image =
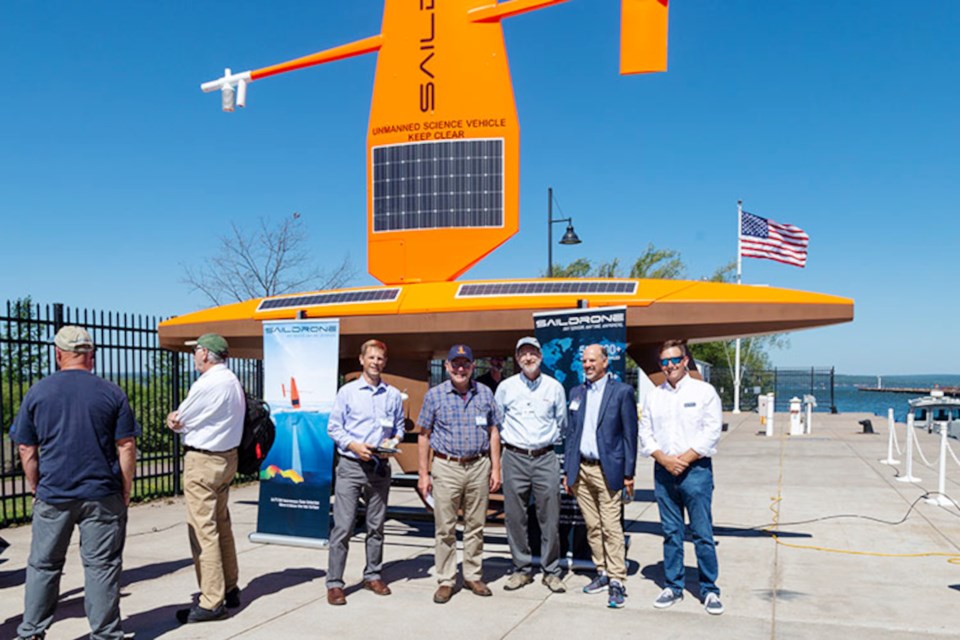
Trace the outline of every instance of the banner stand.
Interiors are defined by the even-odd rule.
[[[327,432],[327,424],[337,391],[337,377],[339,361],[339,319],[268,321],[263,323],[264,383],[264,400],[269,404],[276,429],[276,439],[261,467],[256,531],[249,536],[250,542],[325,549],[329,545],[331,491],[333,478],[335,445]]]
[[[320,549],[327,549],[329,545],[329,540],[325,538],[313,538],[273,534],[255,532],[251,532],[248,537],[251,542],[263,544],[280,544],[290,546],[302,547]]]

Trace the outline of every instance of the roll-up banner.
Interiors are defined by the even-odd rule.
[[[269,405],[276,427],[276,439],[261,468],[257,531],[250,534],[250,541],[314,547],[325,547],[329,539],[331,486],[335,445],[327,434],[327,424],[337,391],[339,352],[339,319],[272,321],[263,323],[264,399]]]
[[[608,357],[608,373],[619,380],[623,380],[625,375],[626,331],[626,307],[580,309],[534,314],[535,334],[541,345],[543,360],[541,366],[543,372],[555,378],[563,385],[568,398],[572,389],[585,381],[581,359],[583,349],[592,344],[602,345],[606,350]],[[592,565],[591,554],[586,534],[586,527],[581,513],[573,496],[565,493],[561,495],[560,533],[561,543],[561,557],[572,558],[572,563],[579,566]]]

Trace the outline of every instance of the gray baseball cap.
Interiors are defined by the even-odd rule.
[[[530,345],[536,348],[537,350],[542,352],[541,346],[539,342],[535,337],[531,336],[527,336],[520,339],[517,343],[515,350],[515,352],[519,352],[520,348],[525,345]]]
[[[84,353],[89,352],[94,350],[94,343],[92,338],[88,332],[81,327],[73,325],[65,325],[57,333],[54,340],[56,347],[63,351],[71,352]]]

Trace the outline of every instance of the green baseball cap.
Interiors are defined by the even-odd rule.
[[[201,346],[222,357],[228,356],[229,346],[227,340],[218,334],[210,333],[201,335],[197,340],[186,341],[184,345],[191,346]]]

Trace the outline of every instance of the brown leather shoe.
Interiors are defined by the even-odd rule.
[[[347,602],[343,588],[334,587],[327,590],[327,599],[329,604],[335,606],[346,605]]]
[[[468,589],[477,595],[485,597],[492,596],[492,592],[486,584],[481,580],[472,581],[464,580],[464,587]]]
[[[453,588],[450,586],[440,586],[434,594],[433,601],[438,604],[443,604],[448,602],[451,598],[453,594]]]
[[[364,581],[363,586],[364,588],[372,591],[376,594],[382,596],[387,596],[392,594],[391,590],[387,584],[379,579],[376,580]]]

